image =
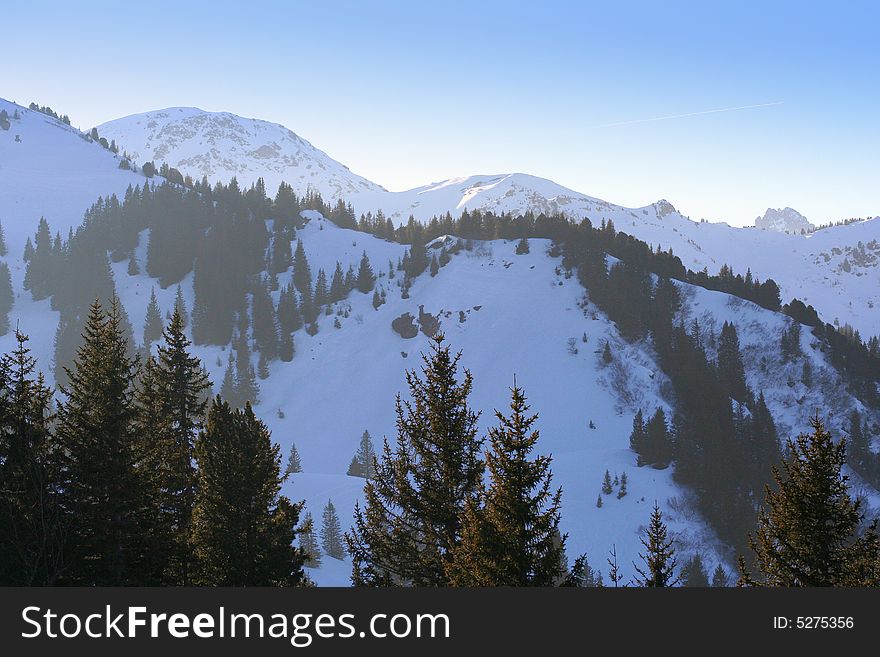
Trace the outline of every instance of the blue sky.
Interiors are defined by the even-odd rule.
[[[360,174],[396,191],[452,176],[520,171],[546,177],[582,192],[633,207],[666,198],[691,217],[747,224],[767,207],[793,206],[815,222],[880,214],[880,57],[877,39],[880,9],[872,2],[674,2],[362,2],[185,2],[7,3],[2,10],[0,96],[26,104],[33,99],[70,115],[74,123],[86,128],[123,115],[170,106],[194,106],[281,122]],[[755,105],[762,107],[707,113],[700,112]]]

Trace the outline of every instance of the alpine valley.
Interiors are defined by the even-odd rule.
[[[49,385],[65,385],[90,302],[118,297],[131,330],[133,352],[156,353],[156,313],[163,323],[175,308],[185,312],[186,332],[217,393],[241,404],[249,400],[286,457],[295,449],[296,459],[282,491],[318,520],[331,500],[343,532],[350,530],[356,502],[363,506],[364,473],[348,474],[368,432],[376,452],[396,440],[395,395],[407,396],[406,370],[418,370],[440,332],[474,378],[469,405],[478,412],[481,435],[497,422],[493,410],[507,411],[513,381],[524,389],[540,432],[535,452],[552,456],[553,487],[562,486],[561,519],[569,562],[583,553],[595,571],[604,573],[612,546],[625,579],[635,576],[642,532],[656,501],[663,510],[682,565],[698,554],[707,568],[735,581],[737,559],[784,439],[804,432],[818,408],[834,434],[854,435],[847,475],[871,516],[880,512],[880,343],[880,219],[806,218],[791,208],[768,210],[749,228],[692,220],[665,199],[637,208],[622,207],[525,173],[468,175],[396,193],[364,178],[281,125],[193,108],[171,108],[123,117],[82,133],[49,109],[0,101],[0,209],[9,292],[0,289],[1,352],[15,349],[15,328],[25,334]],[[324,554],[307,572],[320,585],[349,585],[352,568],[350,556]]]

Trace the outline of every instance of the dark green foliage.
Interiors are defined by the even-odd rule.
[[[796,321],[790,323],[789,327],[783,330],[780,342],[780,346],[783,362],[788,362],[802,355],[800,342],[801,334],[801,325]]]
[[[748,404],[751,399],[751,394],[746,384],[744,368],[740,352],[739,340],[735,326],[725,321],[721,331],[718,349],[717,364],[719,381],[729,397],[741,403]]]
[[[610,473],[607,469],[603,478],[602,489],[602,493],[607,495],[613,493],[612,482]]]
[[[613,357],[609,343],[606,339],[602,354],[602,362],[607,365],[613,361]]]
[[[589,564],[586,554],[577,557],[572,567],[560,586],[565,587],[600,587],[604,586],[601,572],[592,568]]]
[[[477,416],[466,403],[474,382],[466,369],[462,381],[458,381],[458,355],[452,355],[442,335],[432,338],[432,352],[423,356],[422,377],[412,370],[405,373],[411,400],[396,399],[398,434],[394,448],[386,441],[374,478],[367,480],[364,491],[366,505],[356,507],[352,530],[346,537],[353,564],[352,581],[357,585],[448,585],[448,568],[454,548],[461,539],[461,514],[467,502],[476,496],[483,470],[480,454],[481,441],[477,436]]]
[[[334,505],[329,499],[322,513],[322,525],[320,533],[322,547],[327,555],[335,559],[343,559],[345,556],[345,550],[340,521]]]
[[[676,562],[672,541],[668,537],[668,530],[662,519],[662,515],[658,504],[655,502],[650,521],[644,536],[640,539],[645,551],[644,555],[640,553],[644,568],[634,564],[637,575],[634,581],[635,585],[645,587],[667,587],[674,586],[679,582],[679,578],[675,575]]]
[[[528,254],[530,251],[529,241],[526,237],[522,237],[517,244],[515,252],[518,255]]]
[[[306,512],[300,527],[297,532],[300,550],[301,550],[305,559],[305,566],[312,568],[316,568],[320,566],[322,553],[316,536],[313,519],[311,513]]]
[[[729,579],[722,565],[719,563],[713,573],[711,586],[719,588],[728,587],[729,585]]]
[[[52,391],[45,386],[41,375],[35,375],[36,362],[30,355],[26,335],[16,332],[17,345],[13,352],[0,358],[0,586],[30,586],[53,585],[64,567],[65,537],[60,499],[60,453],[51,430]]]
[[[298,240],[294,255],[293,266],[293,282],[297,290],[301,293],[306,293],[311,294],[312,277],[310,267],[303,246],[302,240]]]
[[[143,343],[146,347],[150,345],[161,337],[163,331],[163,327],[161,314],[155,294],[155,289],[151,289],[151,297],[146,310],[143,338]]]
[[[267,362],[277,357],[278,353],[278,328],[274,306],[268,289],[264,281],[255,286],[252,305],[253,325],[253,336],[261,356]]]
[[[24,281],[24,289],[30,290],[35,301],[47,298],[53,291],[52,286],[53,282],[54,266],[52,255],[52,239],[48,223],[45,218],[41,216],[35,237],[33,255],[28,259]]]
[[[565,537],[558,534],[562,489],[551,489],[551,456],[531,456],[540,434],[533,427],[538,415],[530,415],[524,392],[514,384],[511,393],[510,415],[506,416],[496,410],[497,425],[489,430],[490,447],[485,457],[490,483],[481,485],[478,497],[467,502],[462,517],[461,541],[454,549],[448,568],[452,584],[468,586],[548,586],[556,584],[565,574],[563,563]]]
[[[6,257],[8,254],[8,250],[5,237],[5,233],[1,221],[0,223],[0,257]]]
[[[302,472],[302,467],[299,453],[294,443],[291,443],[291,447],[287,463],[284,474],[286,476],[297,473]]]
[[[849,494],[848,477],[841,472],[846,460],[846,439],[835,443],[819,418],[815,415],[810,421],[812,432],[787,441],[787,455],[783,461],[781,470],[774,468],[775,489],[766,488],[765,502],[759,512],[757,532],[750,536],[749,543],[754,555],[756,573],[749,572],[744,561],[740,558],[741,584],[752,586],[877,586],[880,582],[880,541],[875,520],[864,532],[859,531],[864,518],[861,500],[853,500]]]
[[[357,289],[362,293],[367,293],[373,289],[375,284],[375,276],[372,268],[365,250],[360,261],[357,277]]]
[[[8,316],[14,304],[14,294],[9,267],[5,262],[0,262],[0,335],[6,335],[9,330],[9,320]]]
[[[68,374],[69,382],[58,410],[58,440],[63,451],[62,504],[67,522],[64,581],[71,584],[90,585],[119,585],[156,583],[161,575],[161,560],[155,559],[154,526],[145,478],[139,467],[139,452],[135,432],[136,412],[133,399],[136,362],[128,356],[129,351],[122,327],[119,304],[114,301],[107,313],[97,301],[91,306],[84,330],[82,345]]]
[[[282,289],[280,293],[277,314],[278,321],[281,333],[285,333],[290,334],[302,328],[303,322],[297,302],[295,291],[289,286]]]
[[[649,421],[643,422],[641,410],[638,411],[634,419],[630,442],[631,449],[638,454],[638,465],[659,465],[664,467],[671,461],[673,448],[672,439],[663,409],[658,407]]]
[[[681,573],[681,582],[684,587],[700,587],[704,588],[709,586],[708,574],[701,556],[698,552],[683,566]]]
[[[375,451],[369,431],[365,430],[360,440],[358,449],[352,460],[346,475],[352,476],[361,477],[368,479],[374,475],[376,458]]]
[[[193,516],[192,547],[196,562],[194,584],[211,586],[290,586],[304,583],[303,565],[306,558],[302,550],[293,546],[301,505],[291,503],[280,491],[283,480],[278,446],[272,443],[268,429],[255,417],[249,404],[242,410],[234,410],[218,397],[212,403],[205,430],[199,435],[195,448],[198,465],[198,486]]]
[[[439,262],[437,258],[436,254],[432,256],[430,266],[430,276],[435,277],[439,272]]]

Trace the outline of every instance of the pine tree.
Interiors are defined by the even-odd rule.
[[[357,289],[363,293],[367,293],[371,291],[375,284],[375,276],[366,252],[364,251],[360,262],[357,277]]]
[[[720,334],[717,363],[719,380],[728,396],[742,403],[749,403],[751,395],[746,383],[744,370],[736,328],[733,324],[725,321]]]
[[[342,269],[341,264],[337,261],[330,285],[329,294],[330,301],[333,303],[343,300],[347,294],[345,283],[345,276]]]
[[[65,582],[84,585],[118,585],[155,583],[160,576],[152,559],[154,529],[145,491],[145,482],[137,466],[138,451],[135,436],[135,407],[132,400],[136,361],[129,358],[118,303],[115,299],[107,313],[97,301],[90,308],[81,344],[72,368],[66,369],[69,382],[58,411],[58,436],[64,458],[64,468],[62,504],[67,521],[67,548],[65,556]]]
[[[609,342],[606,339],[602,354],[602,362],[607,365],[613,361],[613,354],[612,354]]]
[[[148,347],[154,342],[161,338],[163,330],[162,319],[154,288],[151,291],[150,301],[147,306],[146,314],[143,333],[143,343],[145,347]]]
[[[609,552],[610,556],[607,560],[610,569],[609,572],[609,579],[612,583],[613,587],[617,588],[625,585],[622,584],[622,575],[620,572],[616,552],[616,545],[614,544]]]
[[[52,239],[48,223],[45,218],[41,217],[35,237],[34,247],[27,261],[26,271],[23,285],[25,290],[30,290],[34,300],[46,299],[51,293],[53,282],[52,277]],[[27,245],[24,254],[28,255]]]
[[[56,582],[64,564],[65,536],[59,499],[61,491],[59,486],[61,454],[52,431],[52,390],[45,385],[41,374],[35,375],[36,363],[27,346],[28,337],[16,331],[16,348],[0,358],[0,586],[29,586],[52,585]]]
[[[758,515],[758,530],[748,538],[758,572],[753,575],[747,571],[744,559],[740,557],[741,585],[764,586],[877,586],[880,582],[880,541],[875,520],[860,536],[859,529],[864,517],[861,500],[853,500],[849,494],[847,476],[841,472],[846,460],[846,441],[843,437],[836,445],[817,414],[809,420],[813,432],[787,441],[788,456],[782,461],[782,469],[773,468],[776,490],[766,487],[765,502]]]
[[[712,587],[718,588],[723,587],[727,587],[729,583],[728,577],[724,569],[720,563],[719,563],[713,573],[712,580]]]
[[[353,457],[346,475],[360,477],[368,479],[372,477],[375,471],[375,462],[376,456],[371,437],[369,431],[365,430],[362,435],[357,452]]]
[[[430,267],[430,276],[435,278],[439,271],[439,262],[436,255],[432,255]]]
[[[180,285],[178,285],[176,291],[174,310],[180,317],[181,326],[184,330],[188,325],[188,312],[182,290]]]
[[[522,237],[517,244],[515,253],[518,255],[528,254],[530,251],[529,241],[526,237]]]
[[[291,447],[287,464],[284,472],[285,476],[302,472],[301,459],[295,444],[291,442]]]
[[[2,222],[0,222],[0,257],[6,257],[8,254],[8,250],[5,237],[5,233],[3,227]]]
[[[293,337],[290,333],[282,332],[279,341],[279,359],[283,362],[288,362],[292,361],[295,353],[295,350]]]
[[[538,414],[530,415],[524,392],[514,384],[511,391],[510,416],[495,411],[498,425],[489,430],[490,449],[486,455],[486,463],[489,473],[489,486],[481,485],[480,496],[465,506],[462,522],[461,542],[456,546],[449,568],[451,582],[456,585],[475,586],[553,586],[564,574],[563,561],[565,538],[558,533],[562,489],[551,489],[551,456],[530,457],[539,437],[539,432],[533,428]]]
[[[461,535],[461,514],[467,502],[475,497],[482,477],[483,464],[480,458],[481,441],[477,436],[477,416],[466,403],[474,381],[466,369],[462,381],[458,382],[458,364],[461,354],[453,356],[440,333],[432,340],[432,353],[423,356],[422,378],[414,370],[405,373],[411,399],[405,401],[398,396],[396,406],[398,435],[394,450],[386,441],[374,478],[367,480],[364,491],[365,506],[356,506],[353,527],[346,537],[353,564],[352,580],[355,585],[388,585],[393,584],[448,585],[447,566]]]
[[[312,276],[308,261],[303,246],[302,240],[298,240],[296,249],[294,254],[293,277],[293,282],[297,290],[301,293],[311,293]]]
[[[14,291],[12,286],[11,273],[6,262],[0,262],[0,335],[6,335],[9,330],[9,318],[8,316],[14,305]]]
[[[345,556],[345,550],[341,526],[335,507],[330,499],[324,508],[322,516],[322,525],[320,533],[322,547],[325,553],[332,558],[342,560]]]
[[[601,508],[603,505],[602,495],[600,493],[597,498],[597,500],[596,504],[597,508]]]
[[[655,501],[649,525],[646,531],[646,535],[640,539],[646,553],[639,555],[644,562],[645,570],[634,564],[634,568],[638,574],[634,582],[637,586],[650,587],[666,587],[675,586],[679,581],[674,572],[677,564],[671,539],[668,539],[668,530],[662,519],[662,515],[658,505]]]
[[[232,353],[230,352],[220,391],[220,396],[234,408],[241,406],[238,399],[236,378],[235,371],[235,362]]]
[[[217,397],[212,404],[204,431],[199,435],[195,450],[198,467],[198,486],[193,516],[192,547],[196,562],[195,584],[205,586],[290,586],[304,583],[303,567],[305,559],[302,549],[293,547],[301,504],[292,504],[280,491],[283,480],[278,446],[272,443],[268,428],[255,417],[249,404],[242,410],[235,410]]]
[[[188,543],[196,490],[196,473],[194,463],[195,441],[203,426],[211,385],[199,359],[189,353],[191,343],[184,334],[184,321],[176,308],[169,324],[163,333],[164,344],[159,346],[155,369],[156,389],[162,421],[159,430],[143,437],[152,442],[155,449],[159,451],[161,464],[159,482],[162,505],[168,533],[173,536],[165,578],[166,583],[189,585],[192,575],[192,559]],[[150,419],[145,417],[145,423],[149,425]]]
[[[304,565],[310,568],[316,568],[320,566],[322,553],[315,533],[314,522],[310,512],[306,512],[298,532],[299,547],[302,552],[305,559]]]
[[[681,582],[684,587],[699,587],[704,588],[709,586],[708,574],[705,568],[701,555],[697,553],[686,563],[682,569],[681,576]]]
[[[628,492],[627,489],[627,476],[625,472],[621,476],[620,481],[620,485],[617,496],[617,499],[621,499],[626,496]]]
[[[607,495],[613,493],[612,482],[610,475],[610,472],[606,469],[603,480],[602,489],[602,493]]]
[[[313,296],[313,302],[316,307],[319,308],[329,303],[329,293],[325,271],[323,269],[319,269],[317,274]]]
[[[129,259],[127,270],[128,275],[132,276],[136,275],[140,273],[140,269],[136,255],[136,254],[133,250]]]

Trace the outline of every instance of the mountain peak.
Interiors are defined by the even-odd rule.
[[[302,195],[310,188],[321,191],[333,200],[366,192],[382,192],[383,188],[356,174],[284,126],[263,120],[246,118],[227,112],[210,112],[194,107],[172,107],[123,117],[97,126],[101,135],[114,140],[137,162],[153,161],[157,164],[165,163],[197,179],[207,177],[210,182],[226,182],[235,175],[242,186],[249,186],[262,176],[270,195],[283,180],[291,185]]]
[[[799,234],[803,231],[809,232],[815,227],[808,219],[792,208],[786,207],[783,209],[778,209],[768,208],[762,217],[757,217],[755,221],[755,226],[760,229],[779,232]]]

